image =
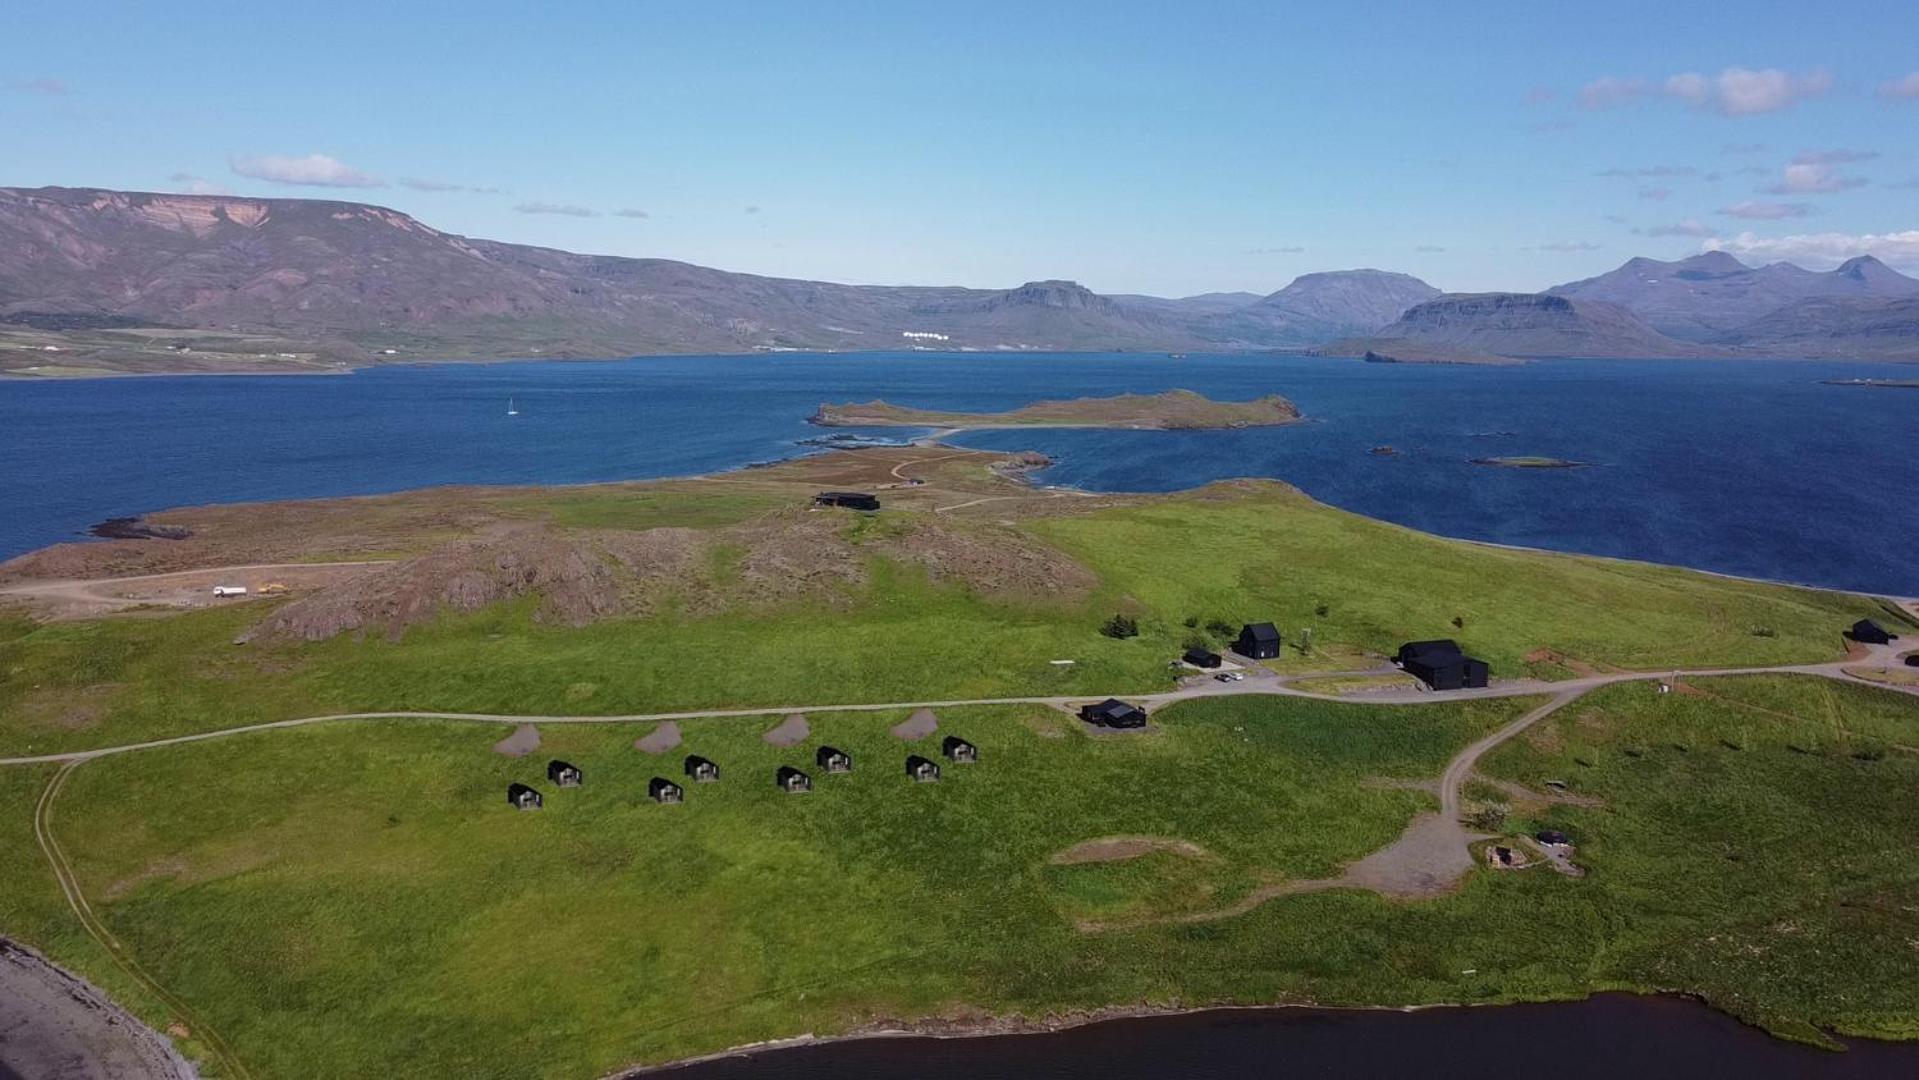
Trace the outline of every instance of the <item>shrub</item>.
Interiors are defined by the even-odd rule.
[[[1322,618],[1326,617],[1329,613],[1330,609],[1328,604],[1320,603],[1315,608],[1315,615]]]
[[[1220,619],[1215,618],[1207,622],[1206,629],[1209,633],[1219,638],[1232,638],[1237,636],[1238,628]]]
[[[1475,811],[1468,817],[1468,823],[1475,829],[1486,832],[1496,832],[1502,829],[1507,816],[1507,808],[1503,806],[1491,805]]]
[[[1100,632],[1106,636],[1116,639],[1124,639],[1136,637],[1139,632],[1137,620],[1123,614],[1116,614],[1103,625]]]
[[[1753,636],[1764,638],[1771,638],[1776,637],[1776,632],[1773,628],[1766,626],[1754,626],[1751,631]]]

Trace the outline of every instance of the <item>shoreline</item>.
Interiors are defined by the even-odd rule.
[[[138,1016],[82,976],[52,961],[41,951],[16,939],[0,936],[0,1043],[0,1071],[11,1067],[23,1077],[54,1075],[139,1077],[143,1080],[199,1080],[198,1069],[179,1052],[172,1039],[144,1023]],[[76,1062],[83,1062],[100,1072],[68,1073]]]

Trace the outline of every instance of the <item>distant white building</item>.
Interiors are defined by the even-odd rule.
[[[928,340],[944,342],[950,340],[949,335],[935,332],[911,331],[905,331],[900,335],[904,338],[911,340]]]

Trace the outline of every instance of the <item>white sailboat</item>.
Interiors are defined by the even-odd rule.
[[[517,416],[518,412],[513,398],[510,397],[506,415],[510,417]]]

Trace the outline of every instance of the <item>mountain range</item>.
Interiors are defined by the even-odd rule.
[[[431,357],[588,356],[769,350],[1310,350],[1356,354],[1378,343],[1425,345],[1447,356],[1824,356],[1919,357],[1919,283],[1866,256],[1823,274],[1780,263],[1754,269],[1719,251],[1673,262],[1634,258],[1613,272],[1534,294],[1445,294],[1413,276],[1370,269],[1307,274],[1272,294],[1215,293],[1177,299],[1096,293],[1068,280],[1033,281],[1010,289],[848,285],[740,274],[670,260],[586,255],[446,234],[396,210],[350,202],[54,188],[0,188],[0,367],[16,370],[27,340],[46,352],[80,344],[97,353],[189,348],[300,348],[342,364]]]

